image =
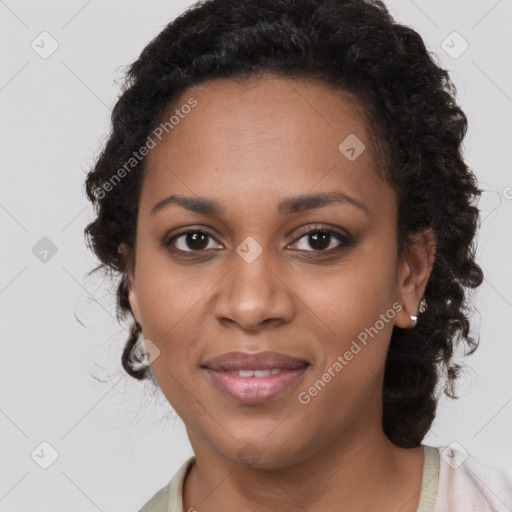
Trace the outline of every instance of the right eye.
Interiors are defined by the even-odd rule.
[[[215,245],[209,247],[208,239],[214,240],[212,236],[207,232],[195,229],[197,230],[188,230],[173,236],[165,244],[165,246],[177,251],[186,252],[201,252],[206,249],[213,249],[220,246],[213,244]]]

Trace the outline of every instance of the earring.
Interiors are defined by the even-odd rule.
[[[423,299],[420,301],[418,312],[420,313],[423,313],[426,309],[426,302],[425,298],[421,298]],[[410,315],[411,320],[413,323],[413,327],[416,325],[418,316],[416,315]]]

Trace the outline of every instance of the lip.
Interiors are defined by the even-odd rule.
[[[241,351],[234,351],[214,357],[203,362],[201,366],[218,371],[237,371],[246,369],[263,370],[281,368],[292,370],[297,369],[309,364],[309,361],[289,355],[271,351],[266,351],[254,353],[250,353]]]
[[[206,372],[217,389],[226,394],[239,403],[256,404],[268,401],[293,387],[302,377],[307,370],[309,362],[303,359],[275,352],[267,351],[253,354],[242,352],[233,352],[221,355],[205,361],[202,367]],[[280,372],[272,375],[261,377],[252,376],[248,377],[242,377],[235,374],[239,370],[273,370],[280,369]]]
[[[307,370],[308,366],[305,365],[300,368],[289,370],[284,370],[280,373],[266,377],[242,377],[234,375],[228,372],[218,371],[207,368],[205,368],[216,388],[238,402],[248,404],[256,404],[268,401],[280,394],[289,389],[300,380],[302,376]]]

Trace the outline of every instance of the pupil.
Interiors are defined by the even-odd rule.
[[[327,233],[321,232],[317,232],[311,235],[310,234],[310,239],[313,240],[312,247],[319,249],[323,249],[329,246],[329,239],[330,235]],[[319,244],[318,243],[322,246],[318,247],[315,247],[315,244]]]
[[[187,236],[187,244],[188,244],[190,248],[196,249],[200,248],[201,249],[207,246],[207,242],[205,245],[206,238],[206,234],[196,233],[189,233]]]

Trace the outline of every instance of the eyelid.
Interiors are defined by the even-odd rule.
[[[340,228],[335,227],[328,224],[314,223],[312,224],[308,224],[299,228],[297,235],[299,236],[313,232],[319,231],[337,234],[344,237],[348,238],[352,237],[347,233],[343,233]]]
[[[326,233],[337,235],[348,240],[352,239],[354,237],[344,230],[340,228],[335,227],[328,224],[310,224],[300,227],[297,234],[295,240],[302,237],[303,235],[307,235],[308,233],[320,231]]]

